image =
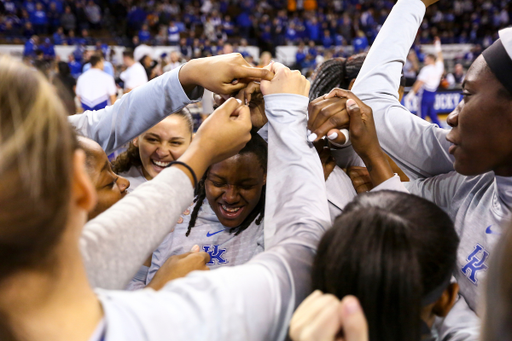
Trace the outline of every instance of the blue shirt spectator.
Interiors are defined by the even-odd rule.
[[[25,44],[24,49],[23,56],[30,57],[31,57],[35,56],[35,52],[37,49],[38,39],[36,36],[32,36]]]
[[[324,36],[322,40],[323,47],[327,49],[328,49],[333,45],[334,41],[331,36],[329,30],[325,30],[324,32]]]
[[[364,52],[368,47],[369,46],[368,41],[366,37],[362,31],[358,31],[357,37],[353,40],[354,53],[357,53]]]
[[[151,35],[148,29],[148,27],[147,25],[143,25],[141,29],[138,33],[139,41],[140,43],[144,43],[150,41],[151,39]]]
[[[307,21],[305,25],[308,36],[309,39],[315,42],[319,42],[320,40],[320,25],[315,17],[311,18],[313,19]]]
[[[36,4],[36,10],[30,13],[30,20],[32,24],[32,25],[36,26],[37,25],[46,25],[48,22],[46,12],[45,12],[41,3]]]
[[[44,42],[39,48],[42,51],[45,58],[46,59],[54,59],[56,55],[55,53],[54,46],[49,38],[46,38]]]
[[[56,45],[61,45],[64,43],[65,39],[65,37],[63,33],[63,29],[60,27],[59,27],[52,37],[53,39],[53,43]]]
[[[71,74],[74,78],[78,78],[81,75],[82,71],[82,64],[74,60],[69,62],[68,63],[68,64],[70,68]]]

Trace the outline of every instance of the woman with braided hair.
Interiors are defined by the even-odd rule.
[[[254,129],[251,133],[251,139],[247,144],[237,155],[211,166],[200,181],[196,190],[196,195],[193,205],[186,210],[175,227],[153,254],[151,264],[144,282],[140,275],[133,279],[129,286],[131,290],[144,287],[151,282],[155,274],[168,258],[174,255],[182,254],[198,248],[210,254],[210,262],[206,264],[212,269],[226,265],[230,266],[243,264],[264,250],[263,219],[264,215],[267,160],[267,143]]]
[[[366,57],[367,53],[360,53],[347,58],[335,58],[325,61],[317,67],[312,77],[312,80],[309,98],[313,100],[330,92],[334,88],[350,89],[355,81],[358,74]]]

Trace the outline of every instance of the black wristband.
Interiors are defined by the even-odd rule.
[[[192,175],[194,182],[194,188],[197,188],[198,181],[195,173],[191,167],[185,163],[180,161],[173,161],[166,167],[171,167],[172,165],[177,164],[181,165],[188,169],[189,171]]]

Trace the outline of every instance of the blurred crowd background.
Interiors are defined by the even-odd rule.
[[[265,66],[275,57],[277,46],[295,46],[294,57],[287,65],[310,76],[317,65],[329,58],[345,57],[368,50],[394,4],[391,0],[187,0],[140,1],[136,0],[0,0],[0,44],[24,44],[23,55],[25,62],[41,70],[50,78],[61,78],[74,93],[73,81],[90,67],[90,57],[99,54],[104,58],[105,71],[115,79],[120,95],[126,89],[120,75],[135,62],[143,66],[149,80],[192,59],[225,53],[240,52],[252,65]],[[429,7],[404,69],[407,85],[411,85],[423,64],[426,53],[422,47],[438,36],[443,44],[471,44],[471,48],[447,58],[444,77],[440,88],[455,88],[459,86],[468,65],[488,46],[496,40],[498,30],[509,25],[512,8],[508,0],[457,0],[438,3]],[[63,61],[55,51],[55,45],[72,47],[72,52]],[[133,62],[115,51],[114,47],[124,47],[132,53]],[[154,46],[173,46],[172,51],[155,55]],[[200,107],[197,112],[208,114],[207,110]],[[259,48],[250,50],[250,45]]]

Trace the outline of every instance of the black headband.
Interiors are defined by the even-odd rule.
[[[508,91],[512,94],[512,60],[505,49],[500,38],[498,40],[485,50],[484,50],[482,54],[489,67],[493,73],[496,77]]]
[[[423,308],[424,307],[431,304],[436,302],[441,296],[444,292],[451,282],[451,277],[452,277],[451,273],[450,273],[441,284],[432,290],[424,296],[421,303]]]

